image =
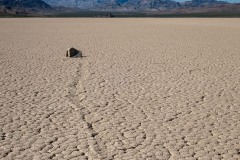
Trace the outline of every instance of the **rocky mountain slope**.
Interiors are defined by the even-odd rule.
[[[188,1],[183,4],[183,6],[188,7],[200,7],[211,6],[220,5],[229,4],[229,3],[224,1],[210,0],[191,0],[193,1]]]
[[[45,2],[41,0],[0,0],[0,6],[4,6],[8,8],[10,7],[13,8],[22,8],[27,9],[25,8],[34,9],[51,9],[51,6],[49,5]]]
[[[0,16],[3,15],[20,15],[24,16],[29,15],[39,15],[39,13],[41,13],[40,15],[46,14],[43,12],[48,12],[52,10],[53,8],[45,2],[41,0],[0,0]]]

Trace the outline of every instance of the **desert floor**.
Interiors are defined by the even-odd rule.
[[[224,159],[229,160],[240,159],[240,19],[146,19],[97,19],[91,18],[87,19],[26,19],[0,19],[0,159],[17,159],[21,160],[32,159],[73,159],[77,160],[86,159],[98,160],[123,159],[129,160],[136,159],[163,160],[168,159],[173,160],[186,159],[191,160]],[[66,49],[71,46],[82,51],[84,58],[71,58],[65,57]]]

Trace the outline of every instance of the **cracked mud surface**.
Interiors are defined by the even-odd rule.
[[[229,160],[240,159],[240,38],[240,19],[0,19],[0,144],[0,159],[43,159],[100,159],[168,159],[172,160],[179,159],[199,160],[212,159],[224,159]],[[71,46],[81,50],[85,58],[65,58],[65,50]]]

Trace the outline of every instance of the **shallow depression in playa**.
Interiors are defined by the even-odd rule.
[[[6,160],[15,159],[23,160],[70,159],[80,160],[84,159],[95,160],[123,159],[176,160],[182,159],[193,160],[219,159],[234,160],[240,159],[240,32],[240,19],[166,19],[143,18],[115,19],[74,18],[64,19],[44,18],[8,19],[0,19],[0,159]],[[81,51],[83,57],[66,57],[66,50],[71,46]]]

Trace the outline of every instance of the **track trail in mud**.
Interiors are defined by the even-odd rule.
[[[87,153],[85,153],[88,159],[106,159],[107,152],[106,149],[101,142],[101,141],[98,137],[98,133],[95,131],[92,123],[87,121],[86,118],[86,114],[87,116],[90,112],[87,107],[85,107],[81,104],[81,100],[84,95],[85,91],[84,90],[83,81],[87,81],[89,77],[89,72],[87,67],[89,66],[89,62],[87,60],[83,59],[84,60],[79,60],[79,64],[77,67],[76,75],[73,79],[73,81],[68,84],[68,93],[69,93],[68,97],[69,101],[73,104],[73,108],[76,112],[76,116],[80,116],[82,120],[85,124],[88,127],[86,128],[89,137],[86,139],[89,139],[89,147]]]

